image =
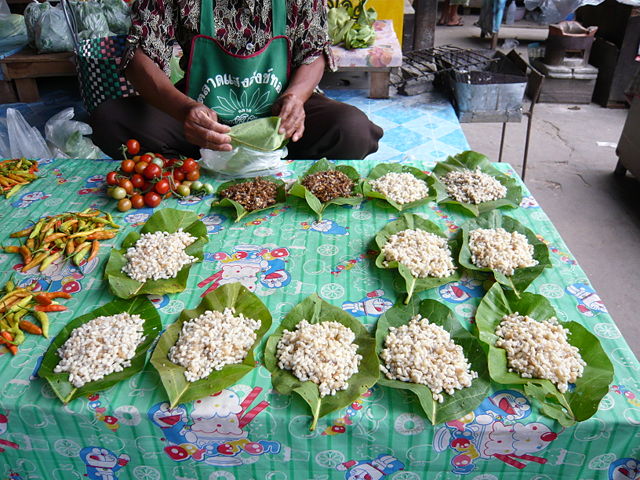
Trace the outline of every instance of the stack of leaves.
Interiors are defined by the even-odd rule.
[[[11,279],[4,286],[0,292],[0,340],[0,344],[4,344],[13,354],[17,354],[18,346],[25,341],[25,332],[37,335],[42,335],[47,339],[49,332],[49,319],[46,312],[55,312],[68,310],[66,306],[57,303],[53,299],[60,298],[68,299],[72,296],[64,291],[48,292],[33,292],[36,283],[24,288],[17,287]],[[25,320],[26,316],[31,316],[36,322]]]
[[[23,259],[22,273],[37,267],[43,273],[53,262],[60,258],[71,259],[77,267],[84,261],[89,262],[97,256],[100,246],[100,240],[110,239],[116,236],[120,227],[113,220],[110,214],[92,209],[87,209],[81,212],[74,213],[70,212],[51,216],[42,217],[38,222],[23,230],[12,233],[9,237],[16,238],[25,238],[23,244],[19,246],[4,246],[4,251],[8,253],[19,253]]]
[[[11,159],[0,162],[0,185],[3,195],[7,198],[9,198],[19,191],[23,186],[28,184],[37,178],[34,172],[38,171],[38,163],[34,160],[29,160],[23,158],[19,159]]]
[[[365,9],[364,6],[366,0],[363,0],[355,6],[347,6],[346,4],[329,9],[328,15],[329,29],[329,35],[333,45],[344,43],[346,49],[365,48],[371,46],[375,40],[375,32],[373,25],[377,17],[377,13],[373,8]]]

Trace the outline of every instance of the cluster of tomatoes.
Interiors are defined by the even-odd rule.
[[[181,197],[185,197],[195,193],[213,194],[213,187],[209,184],[200,182],[200,166],[193,158],[177,159],[168,159],[160,154],[147,153],[140,155],[140,145],[138,141],[132,139],[127,141],[126,150],[123,145],[124,160],[120,163],[120,169],[109,172],[106,177],[106,182],[108,186],[107,193],[110,197],[118,200],[117,208],[121,211],[127,211],[133,208],[139,209],[145,207],[155,208],[161,203],[162,199],[174,195]]]

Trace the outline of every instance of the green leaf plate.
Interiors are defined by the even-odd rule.
[[[336,165],[324,158],[314,163],[301,178],[292,185],[289,191],[290,195],[304,199],[307,204],[318,216],[318,220],[321,220],[324,210],[330,205],[357,205],[363,201],[362,190],[362,184],[360,175],[353,167],[344,165]],[[336,170],[342,172],[354,182],[353,197],[339,197],[324,203],[322,202],[302,184],[303,179],[312,174],[330,170]]]
[[[162,329],[160,318],[156,308],[146,297],[138,297],[130,301],[117,298],[91,312],[71,320],[58,334],[52,342],[45,354],[38,372],[39,376],[47,381],[58,398],[65,404],[74,399],[105,390],[143,370],[145,364],[148,351]],[[54,373],[54,369],[60,361],[57,351],[68,339],[74,329],[100,316],[109,316],[124,312],[140,315],[144,320],[143,328],[144,334],[143,340],[138,346],[129,366],[118,372],[111,373],[100,380],[90,382],[79,388],[74,387],[69,381],[69,373]]]
[[[225,285],[206,295],[196,309],[183,311],[176,322],[169,326],[162,335],[151,357],[151,362],[158,372],[169,399],[172,409],[180,403],[192,401],[220,391],[236,383],[256,366],[254,355],[254,350],[271,327],[272,319],[270,312],[258,297],[239,283],[234,283]],[[261,324],[255,341],[244,360],[240,363],[226,366],[218,371],[212,371],[210,375],[200,380],[193,382],[189,382],[184,375],[185,368],[170,361],[168,357],[169,350],[178,340],[184,322],[200,316],[207,310],[222,311],[227,307],[234,308],[237,314],[241,313],[249,318],[260,320]]]
[[[436,199],[438,191],[435,186],[436,180],[434,176],[425,173],[417,168],[407,165],[403,165],[396,163],[384,163],[378,165],[372,169],[368,176],[363,180],[363,193],[365,197],[382,199],[397,210],[401,211],[420,206]],[[409,203],[403,204],[398,203],[392,200],[382,193],[375,191],[372,186],[371,182],[389,173],[409,173],[426,183],[428,187],[428,195],[421,199]]]
[[[597,412],[599,403],[607,393],[614,374],[613,366],[598,339],[583,326],[575,321],[560,323],[571,332],[568,338],[570,344],[578,348],[581,355],[586,364],[583,374],[575,383],[575,388],[562,394],[550,380],[524,378],[515,372],[508,372],[506,350],[495,346],[498,337],[494,332],[504,316],[517,312],[522,315],[527,315],[539,321],[543,321],[556,316],[555,310],[546,298],[538,294],[524,293],[519,299],[513,292],[505,291],[496,283],[490,289],[480,303],[475,316],[480,340],[490,346],[488,359],[491,378],[496,382],[506,385],[524,385],[525,393],[535,399],[539,404],[542,413],[556,420],[564,426],[570,426],[578,422],[585,421]]]
[[[436,176],[439,181],[437,187],[440,193],[438,203],[452,206],[463,213],[475,216],[499,208],[518,208],[522,200],[522,189],[518,184],[516,179],[506,175],[496,168],[487,157],[479,153],[472,151],[465,151],[453,157],[449,157],[446,161],[437,163],[432,172]],[[456,201],[447,194],[446,187],[441,180],[446,174],[452,171],[474,170],[478,167],[482,172],[492,176],[507,188],[506,197],[498,200],[476,204],[460,202]]]
[[[314,430],[317,424],[318,419],[334,411],[349,405],[376,383],[379,377],[379,365],[375,349],[375,341],[358,320],[341,309],[330,304],[313,294],[294,307],[282,321],[279,327],[267,340],[264,355],[264,362],[266,367],[272,374],[272,384],[279,393],[288,395],[295,391],[310,406],[313,418],[310,429]],[[336,321],[349,328],[356,334],[355,342],[358,346],[357,353],[362,356],[359,366],[359,371],[350,378],[348,389],[321,398],[317,384],[310,381],[302,382],[289,371],[278,368],[276,355],[277,345],[281,338],[285,329],[292,331],[303,318],[312,324],[328,321]]]
[[[260,177],[263,179],[274,183],[277,185],[276,198],[276,203],[266,208],[249,211],[244,208],[241,204],[228,198],[221,198],[220,193],[226,189],[234,185],[253,181],[257,179],[255,178],[241,179],[229,181],[222,184],[218,187],[216,193],[217,197],[220,199],[211,206],[214,207],[227,207],[234,208],[236,212],[236,217],[235,222],[237,222],[246,216],[254,213],[259,212],[273,208],[285,203],[286,199],[286,193],[285,184],[282,180],[271,177]]]
[[[184,291],[186,287],[191,264],[184,266],[174,278],[166,279],[152,280],[142,283],[134,280],[121,270],[127,263],[125,255],[127,249],[135,244],[142,234],[160,231],[175,233],[179,228],[197,238],[195,242],[188,246],[184,251],[189,255],[196,257],[200,262],[203,258],[203,246],[209,241],[206,226],[199,220],[195,212],[165,208],[155,212],[147,221],[140,232],[130,232],[125,238],[120,249],[112,249],[105,270],[105,278],[108,283],[111,293],[118,297],[127,299],[142,294],[155,294],[159,295]]]
[[[378,383],[386,387],[398,389],[406,389],[412,391],[417,397],[424,412],[434,425],[460,418],[472,411],[486,398],[490,390],[490,385],[486,354],[477,338],[467,331],[460,323],[448,307],[434,300],[426,300],[420,301],[414,298],[407,306],[399,302],[379,318],[376,328],[376,351],[379,356],[384,348],[384,342],[389,332],[390,327],[399,327],[408,323],[412,317],[418,314],[449,332],[453,341],[462,347],[466,358],[471,365],[471,369],[478,373],[478,378],[474,379],[470,387],[458,390],[452,395],[443,392],[444,399],[442,403],[433,400],[431,391],[426,385],[388,379],[383,372]],[[381,364],[385,362],[380,359]]]
[[[520,294],[547,268],[552,267],[548,247],[536,237],[533,231],[525,227],[519,222],[511,217],[505,216],[496,210],[482,215],[476,219],[471,219],[461,226],[462,238],[459,260],[461,265],[470,270],[486,272],[492,272],[496,281]],[[537,265],[531,267],[517,268],[512,276],[505,275],[501,272],[487,268],[475,266],[472,261],[472,256],[469,246],[469,235],[471,231],[480,228],[487,229],[502,228],[509,232],[517,232],[526,236],[529,244],[534,248],[533,258],[538,261]]]
[[[457,259],[460,251],[460,240],[456,237],[449,239],[448,243],[456,269],[453,275],[441,278],[433,277],[418,278],[413,276],[409,268],[396,261],[388,262],[387,266],[384,265],[385,257],[382,251],[390,236],[407,229],[417,229],[438,235],[444,238],[448,238],[446,234],[442,232],[439,226],[432,222],[414,214],[404,213],[398,219],[386,225],[375,237],[375,242],[380,252],[376,259],[375,263],[378,268],[387,269],[397,269],[399,273],[405,282],[405,288],[407,293],[406,304],[412,298],[413,293],[428,290],[460,279],[462,274],[460,266]]]
[[[255,150],[266,151],[271,151],[278,150],[287,143],[287,141],[284,134],[279,133],[279,130],[281,121],[280,117],[266,117],[232,126],[229,135],[231,138],[231,143],[233,147],[242,146]]]

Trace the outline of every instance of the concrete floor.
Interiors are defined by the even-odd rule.
[[[640,326],[640,320],[636,303],[640,286],[640,183],[633,177],[617,178],[612,173],[617,161],[615,150],[628,110],[606,109],[596,105],[538,104],[535,108],[526,180],[527,185],[559,231],[600,296],[635,354],[640,357]],[[436,45],[452,44],[467,48],[488,48],[490,42],[479,38],[479,28],[472,26],[478,16],[464,16],[465,27],[436,27]],[[461,125],[472,149],[479,151],[497,160],[500,140],[500,124],[466,124]],[[503,160],[509,162],[520,172],[526,125],[524,120],[521,124],[508,123]],[[520,42],[519,51],[526,53],[527,40],[538,41],[546,37],[546,30],[502,29],[500,38],[517,38]],[[607,142],[604,146],[597,142]]]

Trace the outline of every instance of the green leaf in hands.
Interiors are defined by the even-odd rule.
[[[378,384],[391,388],[411,390],[418,398],[422,409],[434,425],[459,418],[474,410],[488,396],[490,389],[490,385],[486,354],[483,350],[478,339],[470,333],[462,326],[448,307],[434,300],[419,300],[414,298],[406,305],[399,302],[379,318],[376,328],[376,351],[379,357],[384,347],[384,342],[389,332],[390,327],[399,327],[409,323],[412,317],[418,314],[428,319],[430,323],[440,326],[450,333],[452,340],[463,348],[464,354],[470,364],[472,370],[478,373],[478,378],[474,379],[470,387],[455,391],[453,395],[442,392],[445,400],[441,403],[433,400],[432,393],[427,385],[388,379],[383,372]],[[380,358],[381,363],[385,362]]]
[[[279,130],[281,121],[280,117],[265,117],[232,126],[229,134],[232,146],[242,146],[250,149],[264,151],[273,151],[282,148],[287,142],[285,133],[279,133]]]
[[[431,289],[460,279],[462,274],[460,266],[457,259],[460,251],[460,240],[456,238],[450,239],[448,243],[451,253],[454,266],[457,268],[451,276],[441,278],[435,277],[430,277],[420,278],[413,276],[409,268],[397,261],[385,262],[385,257],[383,251],[383,247],[391,236],[407,229],[416,229],[425,231],[440,236],[444,238],[448,238],[436,224],[417,215],[405,213],[400,216],[397,220],[389,223],[376,235],[375,240],[377,247],[380,252],[375,263],[378,268],[389,269],[397,269],[399,273],[405,281],[405,288],[407,292],[407,297],[405,303],[409,302],[414,293]]]
[[[513,290],[518,294],[526,290],[531,283],[547,268],[552,267],[548,248],[542,241],[538,239],[534,232],[524,226],[519,222],[511,217],[505,216],[497,211],[491,211],[475,219],[471,219],[461,226],[462,242],[459,259],[461,265],[470,270],[486,272],[492,272],[497,282]],[[472,262],[472,255],[469,246],[469,236],[471,231],[479,228],[486,229],[493,229],[502,228],[508,232],[517,232],[522,234],[526,237],[528,242],[534,249],[533,258],[539,262],[535,266],[516,269],[513,275],[508,276],[499,271],[477,266]]]
[[[444,195],[438,199],[439,203],[452,207],[462,213],[477,216],[482,213],[501,208],[518,208],[522,200],[522,189],[518,184],[517,180],[503,173],[495,167],[485,155],[472,151],[465,151],[453,157],[449,157],[446,161],[437,163],[432,172],[437,178],[442,186],[442,191]],[[459,202],[450,197],[446,192],[446,188],[442,182],[442,178],[449,172],[454,171],[474,170],[478,167],[482,172],[492,176],[507,188],[506,197],[498,200],[477,204]]]
[[[217,190],[216,195],[220,199],[211,206],[214,207],[223,207],[234,208],[236,213],[235,223],[239,221],[247,215],[274,208],[285,203],[286,201],[286,195],[285,184],[282,180],[271,177],[259,177],[277,185],[276,196],[276,203],[265,208],[248,211],[239,203],[228,198],[223,198],[220,196],[221,192],[234,185],[254,181],[257,179],[255,178],[239,179],[226,182],[220,185]]]
[[[282,321],[277,330],[268,338],[264,353],[264,362],[266,367],[272,374],[272,384],[279,393],[287,395],[295,393],[301,396],[311,409],[313,420],[310,429],[314,430],[317,424],[318,419],[334,411],[349,405],[375,384],[379,376],[379,365],[375,350],[375,342],[360,322],[340,308],[329,304],[315,294],[313,294],[294,307]],[[347,389],[324,397],[320,397],[318,386],[310,381],[302,382],[289,371],[278,368],[277,347],[285,329],[291,332],[304,319],[313,324],[328,321],[338,322],[352,330],[356,336],[354,341],[358,346],[357,354],[362,356],[359,366],[359,370],[349,379],[349,385]]]
[[[422,171],[412,166],[395,163],[387,163],[385,164],[379,164],[371,170],[368,176],[363,180],[363,193],[365,197],[376,198],[384,200],[397,210],[401,211],[420,206],[436,199],[437,193],[435,186],[436,180],[434,176],[426,174]],[[371,182],[389,173],[408,173],[426,183],[428,188],[428,195],[421,199],[409,203],[401,204],[394,201],[382,193],[375,191],[372,186]]]
[[[44,356],[38,375],[47,381],[58,398],[65,404],[76,398],[82,397],[105,390],[143,370],[146,361],[147,353],[162,329],[160,318],[156,308],[146,297],[137,297],[130,301],[117,299],[104,305],[89,313],[71,320],[58,334],[52,342]],[[54,373],[54,369],[60,361],[57,351],[68,339],[74,329],[98,317],[115,315],[124,312],[133,315],[137,314],[144,320],[143,329],[143,341],[137,346],[134,356],[131,360],[131,365],[118,372],[111,373],[100,380],[89,382],[78,389],[69,382],[69,373]]]
[[[344,165],[336,165],[324,158],[315,162],[307,172],[297,181],[293,184],[289,190],[289,194],[303,199],[307,204],[317,215],[321,221],[324,210],[330,205],[356,205],[362,202],[363,198],[362,193],[362,182],[359,174],[353,167]],[[354,185],[351,197],[338,197],[327,202],[322,202],[312,193],[307,188],[302,185],[302,181],[308,176],[317,173],[331,170],[336,170],[341,172],[351,179]]]
[[[128,248],[134,246],[142,234],[161,231],[175,234],[179,228],[197,238],[194,242],[186,248],[185,252],[201,261],[203,257],[203,246],[209,241],[206,226],[199,220],[195,212],[165,208],[155,212],[147,221],[140,232],[131,232],[125,238],[120,249],[112,249],[105,270],[105,278],[113,295],[125,299],[144,294],[162,294],[182,292],[186,287],[191,264],[184,266],[174,278],[154,280],[139,282],[128,276],[122,269],[127,263],[125,255]]]
[[[550,380],[524,378],[515,372],[509,372],[506,351],[495,346],[497,338],[495,331],[504,316],[517,312],[521,315],[527,315],[538,321],[544,321],[557,315],[547,298],[537,294],[525,293],[518,297],[514,292],[504,291],[497,282],[489,290],[480,303],[475,316],[480,340],[490,346],[488,359],[490,375],[495,382],[507,385],[524,384],[525,393],[533,397],[540,405],[541,412],[566,426],[588,419],[596,413],[601,400],[608,391],[613,378],[613,366],[598,339],[583,326],[575,321],[560,323],[571,332],[568,337],[569,343],[577,348],[586,364],[583,374],[569,391],[562,394]]]
[[[160,338],[151,358],[151,362],[158,372],[168,397],[172,409],[180,403],[192,401],[222,390],[236,383],[256,366],[254,350],[260,343],[262,338],[271,326],[272,318],[268,309],[256,295],[250,292],[240,283],[233,283],[224,285],[205,296],[199,305],[194,309],[183,311],[177,321],[168,327]],[[246,317],[261,321],[255,341],[244,360],[240,363],[226,366],[217,371],[212,371],[210,375],[200,380],[193,382],[189,382],[184,375],[185,368],[170,361],[168,357],[169,351],[178,340],[184,323],[201,315],[206,311],[224,311],[226,308],[233,308],[236,314],[242,314]]]

